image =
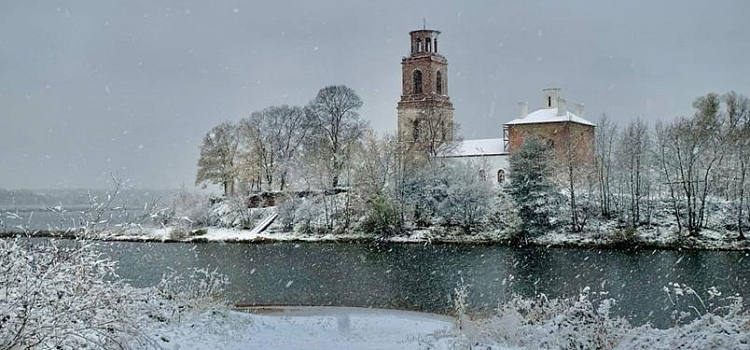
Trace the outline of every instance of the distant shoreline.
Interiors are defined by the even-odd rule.
[[[448,236],[442,237],[438,236],[426,238],[412,235],[396,236],[383,238],[358,234],[335,235],[331,234],[319,235],[299,235],[280,233],[267,233],[250,237],[241,237],[249,230],[233,230],[239,234],[235,237],[227,237],[222,239],[214,237],[205,237],[201,235],[182,238],[159,237],[143,235],[139,236],[131,235],[109,236],[100,235],[88,236],[71,231],[53,230],[38,230],[31,233],[12,231],[0,231],[0,238],[30,238],[85,239],[96,241],[125,242],[140,243],[174,243],[197,244],[207,243],[230,244],[263,244],[286,243],[337,243],[368,244],[405,244],[410,245],[423,244],[473,245],[492,246],[501,246],[518,248],[531,247],[543,247],[561,249],[593,249],[627,251],[664,250],[719,251],[750,251],[750,240],[742,241],[726,241],[722,244],[686,237],[682,241],[672,242],[647,241],[627,242],[597,241],[578,241],[574,239],[553,242],[541,240],[535,240],[522,244],[506,239],[492,239],[485,236],[468,236],[464,237]],[[210,230],[216,228],[206,228],[210,235]]]

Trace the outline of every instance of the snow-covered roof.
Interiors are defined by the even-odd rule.
[[[494,138],[490,139],[481,139],[463,140],[458,143],[453,151],[447,156],[452,157],[482,156],[499,155],[507,154],[504,149],[504,140],[501,138]]]
[[[557,112],[558,108],[542,108],[530,113],[524,117],[515,119],[505,124],[508,125],[529,124],[542,123],[546,123],[570,121],[586,125],[596,126],[596,124],[574,114],[568,111],[566,115],[559,116]]]

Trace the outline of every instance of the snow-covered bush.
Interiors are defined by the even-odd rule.
[[[248,208],[244,198],[237,196],[235,197],[229,197],[216,204],[209,210],[208,221],[214,226],[236,228],[252,228],[258,217],[254,216],[252,211]]]
[[[181,190],[173,205],[173,215],[171,225],[187,228],[192,228],[204,226],[210,224],[209,215],[209,200],[206,196],[190,193],[184,190]]]
[[[630,327],[625,319],[610,316],[610,310],[614,303],[611,299],[596,304],[590,300],[588,292],[584,291],[576,298],[549,299],[543,294],[532,298],[514,297],[500,308],[495,316],[480,324],[481,336],[489,343],[500,343],[532,349],[613,349],[625,335]]]
[[[494,191],[489,182],[479,178],[477,168],[470,164],[457,164],[447,168],[444,174],[447,185],[445,189],[443,198],[438,202],[438,215],[442,217],[446,224],[458,226],[466,234],[485,228],[489,220],[490,206]]]
[[[160,297],[172,301],[172,305],[177,305],[181,308],[203,309],[226,305],[223,297],[224,287],[229,283],[227,277],[219,273],[217,269],[212,270],[204,269],[193,269],[185,273],[179,273],[174,271],[164,276],[160,282],[154,289]]]
[[[24,240],[2,239],[0,243],[0,350],[25,349],[159,349],[159,332],[180,321],[182,315],[190,312],[197,313],[211,309],[226,310],[220,298],[226,279],[215,271],[195,270],[188,274],[170,274],[158,286],[150,288],[135,288],[122,281],[115,273],[116,264],[95,250],[91,243],[84,241],[46,241],[41,243]]]
[[[738,297],[721,298],[721,293],[713,287],[707,291],[708,296],[703,298],[695,291],[684,285],[670,283],[665,289],[676,310],[677,322],[671,328],[657,329],[648,324],[638,327],[631,326],[624,318],[613,316],[610,312],[615,302],[610,298],[595,302],[590,297],[590,292],[586,288],[576,297],[549,299],[544,294],[528,298],[515,296],[503,304],[492,317],[474,322],[474,326],[462,331],[464,342],[481,349],[510,348],[521,350],[529,349],[560,350],[653,350],[681,349],[692,350],[717,349],[750,349],[750,315]]]
[[[135,349],[151,347],[152,343],[141,327],[158,309],[152,306],[147,295],[141,290],[135,289],[114,278],[115,263],[103,257],[84,243],[77,243],[72,246],[64,247],[55,243],[47,244],[27,245],[15,240],[0,240],[0,349],[74,349],[87,348],[110,349],[114,348]]]
[[[312,196],[306,198],[298,207],[295,213],[296,223],[300,232],[307,233],[319,232],[325,228],[324,220],[322,219],[325,214],[322,208],[324,199],[323,196]]]
[[[286,231],[292,231],[297,218],[297,211],[300,205],[303,201],[303,199],[293,198],[286,198],[283,202],[276,206],[278,215],[278,221],[281,225],[282,229]]]

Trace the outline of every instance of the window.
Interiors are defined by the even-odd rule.
[[[414,120],[413,123],[413,128],[412,133],[413,141],[418,141],[419,137],[419,120]]]
[[[415,70],[413,73],[413,93],[416,94],[421,94],[422,92],[422,74],[420,70]]]
[[[548,107],[551,107],[551,96],[548,96]]]
[[[438,52],[438,41],[436,37],[434,40],[434,44],[433,46],[434,52]]]
[[[479,172],[479,177],[481,181],[486,181],[487,179],[487,177],[485,169],[480,169]]]
[[[505,180],[505,172],[503,169],[499,169],[497,173],[497,182],[499,183],[503,183]]]
[[[425,50],[426,52],[430,52],[431,50],[431,40],[428,38],[425,39],[426,48]]]
[[[437,71],[436,76],[436,93],[441,95],[443,94],[442,83],[442,73],[439,71]]]
[[[416,40],[417,52],[422,52],[422,43],[421,39],[418,39]]]

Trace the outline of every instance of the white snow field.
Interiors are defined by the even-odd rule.
[[[222,349],[315,350],[356,349],[360,350],[379,349],[435,349],[452,349],[458,340],[456,328],[453,319],[447,316],[405,311],[375,309],[323,307],[270,307],[250,309],[246,312],[238,311],[202,313],[189,320],[183,319],[179,324],[167,327],[158,331],[160,344],[164,349],[186,350],[191,349]]]

